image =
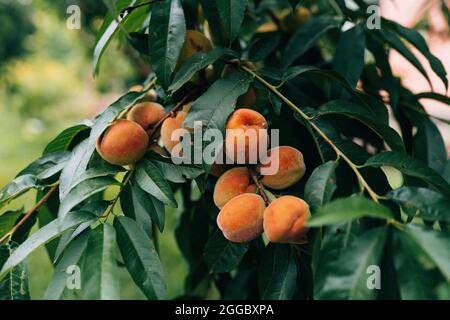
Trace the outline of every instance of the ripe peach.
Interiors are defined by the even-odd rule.
[[[275,190],[280,190],[288,188],[296,183],[304,176],[306,169],[302,153],[297,149],[287,146],[280,146],[272,149],[268,151],[268,162],[261,166],[260,168],[267,168],[271,167],[277,169],[277,173],[272,175],[264,175],[263,179],[261,180],[264,185]]]
[[[117,120],[109,126],[97,141],[96,147],[98,152],[106,162],[116,165],[130,165],[135,163],[143,157],[147,150],[149,143],[149,138],[146,132],[137,123],[127,120]]]
[[[306,226],[306,222],[310,216],[309,205],[302,199],[292,196],[282,196],[271,203],[264,211],[264,220],[263,224],[265,234],[269,241],[276,243],[284,243],[301,244],[305,243],[308,230]]]
[[[128,120],[136,122],[140,125],[146,130],[158,123],[165,115],[165,111],[163,106],[157,103],[153,102],[143,102],[134,106],[128,114],[127,117]]]
[[[252,185],[252,180],[249,171],[246,167],[239,167],[228,170],[224,173],[218,180],[215,186],[213,196],[215,205],[220,209],[224,207],[230,200],[239,195],[245,193],[255,193],[257,188],[253,183]]]
[[[251,62],[247,61],[241,61],[238,59],[233,59],[225,66],[222,72],[222,79],[238,71],[238,68],[241,64],[250,69],[254,70],[255,66]],[[248,91],[244,94],[239,97],[237,101],[237,107],[249,107],[253,106],[256,102],[257,97],[256,90],[253,85],[250,85]]]
[[[207,52],[212,50],[212,45],[209,39],[205,35],[200,32],[196,30],[186,30],[185,41],[181,50],[178,61],[177,68],[178,68],[182,65],[197,53],[202,52]]]
[[[229,117],[226,127],[226,142],[225,140],[226,155],[236,163],[243,158],[247,164],[250,160],[258,160],[261,149],[262,148],[267,146],[268,140],[268,135],[267,131],[268,125],[266,119],[259,113],[250,109],[238,109]],[[251,158],[250,156],[255,157],[257,158]]]
[[[256,31],[258,33],[263,33],[274,32],[278,30],[278,29],[277,25],[273,22],[266,22],[258,27]]]
[[[180,129],[182,124],[187,116],[187,112],[183,111],[179,111],[175,118],[167,118],[163,123],[161,127],[161,138],[164,145],[166,149],[170,152],[171,152],[174,147],[181,141],[179,140],[172,140],[172,134],[175,130]]]
[[[251,241],[261,235],[263,230],[263,216],[265,208],[265,203],[262,197],[256,194],[246,193],[238,196],[229,201],[221,210],[217,218],[217,223],[226,238],[231,241],[239,243]]]

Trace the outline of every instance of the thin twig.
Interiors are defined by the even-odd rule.
[[[1,243],[7,239],[11,240],[16,231],[43,205],[44,205],[58,188],[59,184],[59,183],[55,184],[51,188],[39,201],[13,228],[0,239],[0,243]]]
[[[270,204],[270,200],[266,193],[266,191],[259,179],[258,174],[254,168],[250,167],[248,169],[252,179],[257,187],[260,194],[264,201],[267,206]]]
[[[133,170],[129,171],[128,172],[124,179],[122,183],[122,185],[118,194],[111,204],[108,210],[107,211],[101,218],[105,218],[104,219],[105,222],[112,213],[113,213],[114,209],[118,202],[122,193],[125,188],[125,187],[129,182],[134,172],[134,168]]]

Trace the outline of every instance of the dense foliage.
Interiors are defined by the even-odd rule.
[[[101,58],[114,37],[125,32],[129,43],[152,68],[142,91],[127,93],[93,119],[67,129],[50,142],[42,156],[17,175],[16,179],[0,191],[0,267],[0,299],[28,299],[29,295],[27,282],[28,272],[40,272],[26,269],[25,257],[44,244],[54,264],[54,273],[46,296],[50,299],[61,299],[72,296],[67,285],[67,267],[78,266],[81,271],[81,287],[76,296],[85,299],[113,299],[121,297],[116,275],[119,265],[125,265],[135,283],[149,299],[168,299],[158,244],[158,233],[164,232],[165,206],[183,208],[176,234],[179,248],[189,265],[189,275],[185,281],[185,297],[203,299],[213,285],[223,299],[445,299],[450,279],[450,184],[450,164],[443,140],[436,126],[421,104],[422,99],[434,99],[450,105],[449,97],[432,92],[413,94],[393,75],[388,59],[389,50],[397,50],[429,80],[429,75],[411,50],[413,46],[426,57],[432,69],[447,87],[447,76],[442,64],[429,50],[421,33],[381,18],[381,28],[373,28],[374,17],[364,0],[355,0],[357,7],[347,8],[344,1],[301,1],[308,14],[298,21],[287,20],[300,1],[202,0],[161,0],[149,4],[143,0],[107,1],[113,5],[98,33],[94,56],[94,73],[101,72]],[[271,128],[280,129],[280,144],[295,147],[303,152],[307,170],[301,182],[287,189],[273,192],[274,197],[288,194],[303,198],[309,203],[312,213],[308,243],[300,245],[269,243],[262,237],[244,244],[227,241],[215,225],[218,209],[214,206],[212,192],[217,178],[211,175],[209,165],[174,165],[170,159],[151,151],[133,167],[123,167],[106,163],[96,150],[96,142],[111,122],[121,117],[154,88],[166,110],[178,110],[184,102],[193,101],[185,123],[201,120],[209,128],[224,130],[227,119],[236,107],[236,100],[252,85],[257,93],[257,102],[251,107],[265,116]],[[186,32],[193,29],[209,34],[215,47],[211,51],[198,53],[178,66]],[[38,190],[34,208],[7,211],[7,204],[32,189]],[[237,73],[222,79],[221,71],[233,57],[251,61],[256,70],[241,64]],[[380,286],[372,277],[376,266],[381,270]],[[105,190],[114,190],[116,195],[112,200],[105,197]],[[37,222],[40,229],[30,236],[30,230]],[[390,126],[394,121],[400,129],[400,134]]]

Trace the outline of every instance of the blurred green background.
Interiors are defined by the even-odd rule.
[[[146,75],[146,70],[139,69],[133,60],[137,58],[118,45],[112,45],[102,62],[100,75],[94,80],[92,76],[91,67],[92,50],[95,40],[95,33],[102,21],[101,16],[106,10],[102,1],[0,0],[0,113],[0,188],[14,178],[15,174],[32,161],[40,156],[46,144],[62,130],[96,114],[124,93],[128,87],[140,81]],[[167,217],[166,231],[161,237],[161,257],[165,268],[170,298],[182,294],[184,278],[186,274],[186,266],[176,245],[173,231],[176,226],[178,211],[169,211]],[[51,264],[45,248],[41,248],[28,259],[30,274],[31,295],[33,299],[43,299],[51,274]],[[121,271],[121,299],[140,299],[144,297],[133,283],[126,271]],[[71,4],[77,4],[81,7],[82,17],[82,30],[71,30],[66,27],[67,7]],[[31,207],[35,195],[30,193],[16,201],[13,207]]]

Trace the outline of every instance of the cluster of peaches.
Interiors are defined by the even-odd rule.
[[[219,178],[214,189],[214,203],[221,210],[217,219],[218,225],[227,239],[233,242],[248,242],[258,237],[264,232],[268,240],[275,243],[286,243],[301,244],[306,242],[307,231],[306,222],[310,215],[309,205],[303,200],[293,196],[282,196],[271,202],[267,194],[266,187],[275,190],[282,190],[290,187],[297,183],[304,175],[306,170],[302,153],[298,150],[289,146],[280,146],[269,150],[263,164],[249,166],[236,167],[225,171]],[[238,130],[244,133],[248,130],[259,130],[266,133],[268,126],[266,119],[259,113],[250,109],[239,109],[232,114],[227,123],[227,135],[225,143],[226,155],[236,158],[236,144],[238,140],[232,131]],[[248,153],[261,151],[250,149],[265,147],[258,141],[252,144],[248,138],[245,142],[245,159],[248,159]],[[264,175],[264,168],[277,168],[274,174]]]

